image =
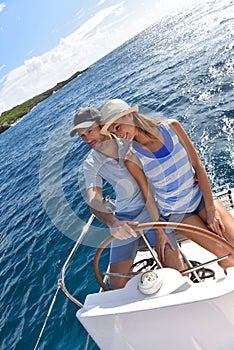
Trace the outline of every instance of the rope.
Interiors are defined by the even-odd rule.
[[[211,269],[206,268],[202,267],[196,271],[198,273],[196,274],[195,275],[195,271],[191,273],[191,277],[190,278],[194,283],[198,283],[205,280],[207,278],[215,278],[215,272]],[[200,266],[201,264],[199,262],[191,260],[190,263],[191,261],[192,266]]]
[[[90,339],[90,335],[88,333],[86,340],[85,349],[83,350],[88,350],[89,343]]]
[[[80,236],[72,250],[69,255],[63,267],[61,275],[61,279],[59,279],[57,289],[53,298],[42,328],[36,343],[34,350],[36,350],[38,346],[42,336],[52,310],[57,297],[58,291],[61,289],[67,297],[80,307],[84,305],[81,303],[70,294],[67,290],[64,282],[65,274],[67,268],[74,255],[86,234],[87,233],[90,226],[95,217],[92,213],[88,221],[83,228],[83,229]]]
[[[58,292],[60,288],[60,286],[59,284],[52,300],[50,307],[47,314],[43,325],[40,333],[35,346],[34,349],[35,350],[36,350],[43,334],[45,328],[50,315],[52,310],[57,297]]]

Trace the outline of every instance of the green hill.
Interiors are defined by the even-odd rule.
[[[32,108],[42,101],[47,98],[54,92],[58,90],[87,70],[88,68],[82,71],[79,71],[74,74],[69,78],[68,79],[58,83],[57,85],[52,88],[26,101],[21,104],[16,106],[9,110],[2,113],[0,117],[0,133],[8,129],[11,125],[15,123],[25,115],[32,110]]]

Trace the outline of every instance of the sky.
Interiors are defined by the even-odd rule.
[[[67,79],[76,72],[87,68],[101,58],[164,16],[175,13],[185,7],[188,0],[87,0],[83,1],[67,0],[0,0],[0,113],[9,109],[54,86],[59,82]]]

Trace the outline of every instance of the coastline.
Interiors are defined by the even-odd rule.
[[[19,105],[18,105],[7,111],[2,112],[0,116],[0,134],[7,130],[9,128],[17,123],[28,113],[39,103],[47,98],[55,92],[60,89],[68,83],[89,69],[90,68],[86,68],[86,69],[77,72],[67,79],[63,81],[58,83],[53,87],[38,95],[26,101]]]

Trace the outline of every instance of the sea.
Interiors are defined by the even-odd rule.
[[[57,290],[62,267],[91,214],[87,204],[81,166],[89,151],[89,147],[77,138],[70,138],[69,132],[72,127],[74,113],[80,106],[95,106],[100,109],[107,100],[114,98],[124,99],[131,105],[138,105],[141,112],[154,118],[160,112],[160,118],[174,118],[180,121],[195,146],[206,169],[214,192],[234,183],[234,3],[230,0],[194,1],[181,11],[164,17],[92,65],[89,69],[38,105],[18,123],[0,135],[0,278],[1,282],[0,295],[0,350],[34,350],[46,317],[47,323],[41,335],[37,349],[64,350],[81,350],[86,348],[86,331],[76,318],[78,307],[59,290],[53,304],[52,300]],[[98,291],[98,285],[93,274],[92,262],[99,239],[107,229],[95,219],[90,229],[95,238],[83,242],[66,273],[67,289],[83,303],[87,293]],[[109,185],[104,184],[104,193],[114,199],[114,195]],[[87,349],[98,350],[97,346],[91,338]],[[108,262],[108,252],[104,252],[103,259]]]

